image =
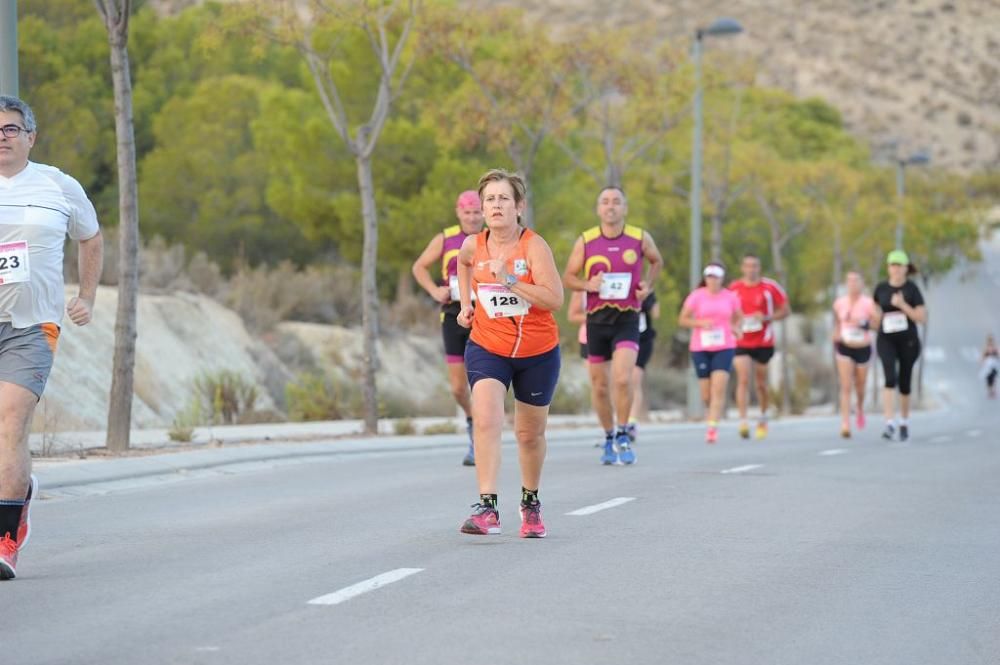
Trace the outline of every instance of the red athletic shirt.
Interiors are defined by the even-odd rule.
[[[763,348],[770,348],[774,346],[774,335],[770,319],[775,311],[787,303],[787,296],[783,288],[776,281],[763,277],[757,285],[750,285],[741,280],[737,280],[731,283],[728,288],[736,293],[740,299],[742,312],[746,316],[758,312],[763,312],[765,320],[759,330],[748,329],[748,324],[744,323],[744,333],[742,339],[737,342],[738,348],[750,349]]]

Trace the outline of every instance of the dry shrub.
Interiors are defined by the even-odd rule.
[[[361,413],[362,396],[357,384],[336,381],[316,373],[309,372],[299,375],[296,380],[289,383],[286,387],[286,402],[288,406],[289,419],[293,421],[311,421],[334,420],[353,417]]]
[[[207,412],[212,414],[212,420],[225,424],[233,424],[239,421],[241,415],[253,412],[258,397],[256,385],[237,372],[222,370],[214,373],[204,372],[194,380],[195,392],[202,405],[208,407]]]
[[[459,432],[459,429],[453,421],[444,421],[439,423],[434,423],[426,426],[423,430],[423,434],[428,435],[433,435],[454,434]]]
[[[259,332],[269,331],[280,321],[295,320],[322,323],[353,323],[360,320],[359,276],[356,270],[344,265],[310,266],[300,271],[292,263],[285,261],[275,266],[241,267],[230,280],[221,301],[240,314],[249,329]]]

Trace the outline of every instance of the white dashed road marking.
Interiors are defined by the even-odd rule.
[[[930,440],[931,443],[938,444],[951,442],[954,438],[950,435],[941,435],[931,438]]]
[[[379,575],[329,594],[312,599],[307,603],[314,605],[336,605],[361,595],[377,589],[423,571],[423,568],[400,568]]]
[[[635,497],[618,497],[601,503],[588,506],[567,513],[567,515],[574,516],[585,516],[611,508],[616,507],[635,500]]]
[[[757,469],[762,467],[765,465],[757,464],[750,464],[729,469],[723,470],[719,473],[726,474],[736,474],[743,473]]]
[[[970,437],[973,438],[977,438],[981,436],[982,434],[982,430],[978,429],[971,429],[973,430],[969,430],[965,433]]]
[[[825,450],[819,453],[820,456],[833,456],[845,454],[849,452],[848,450],[844,449],[831,449],[829,450]]]

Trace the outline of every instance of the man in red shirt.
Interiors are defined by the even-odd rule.
[[[756,255],[748,254],[743,257],[741,264],[742,278],[731,283],[728,288],[737,294],[741,302],[743,317],[743,336],[738,342],[734,361],[737,377],[737,403],[740,419],[739,431],[742,438],[749,438],[749,426],[747,420],[750,375],[752,371],[761,414],[755,433],[757,439],[765,439],[767,432],[767,414],[769,398],[767,365],[774,353],[774,337],[772,323],[789,315],[788,299],[784,290],[776,281],[761,276],[761,261]]]

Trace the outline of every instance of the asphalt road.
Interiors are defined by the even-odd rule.
[[[516,453],[506,446],[500,499],[504,534],[474,538],[457,532],[476,495],[473,471],[459,466],[460,447],[331,456],[303,463],[200,477],[159,486],[121,484],[104,496],[60,496],[36,503],[33,540],[21,557],[18,580],[0,584],[4,623],[0,636],[0,664],[134,664],[497,663],[804,664],[997,665],[1000,656],[1000,408],[985,398],[968,352],[998,320],[996,291],[1000,284],[994,259],[930,292],[934,351],[925,371],[941,408],[915,416],[909,444],[883,442],[876,416],[862,435],[843,442],[834,417],[776,423],[767,442],[740,442],[729,422],[718,446],[705,446],[699,426],[671,425],[642,430],[636,467],[601,467],[587,432],[552,442],[541,492],[549,538],[518,539]]]
[[[632,468],[600,466],[588,439],[562,440],[552,446],[541,495],[550,536],[537,542],[517,539],[517,477],[512,449],[507,450],[501,498],[504,535],[473,538],[457,532],[476,491],[470,470],[457,466],[454,450],[332,457],[326,461],[89,497],[43,501],[36,506],[34,538],[22,557],[18,580],[0,586],[6,621],[0,648],[4,663],[526,663],[995,663],[1000,661],[1000,447],[994,437],[1000,418],[984,404],[977,416],[936,413],[917,417],[910,445],[880,442],[874,429],[846,443],[837,438],[834,419],[778,424],[766,442],[739,442],[730,426],[715,448],[701,443],[699,430],[682,426],[648,429],[639,443],[639,464]],[[400,568],[421,571],[331,606],[308,602]],[[589,515],[566,514],[619,497],[635,499]]]

